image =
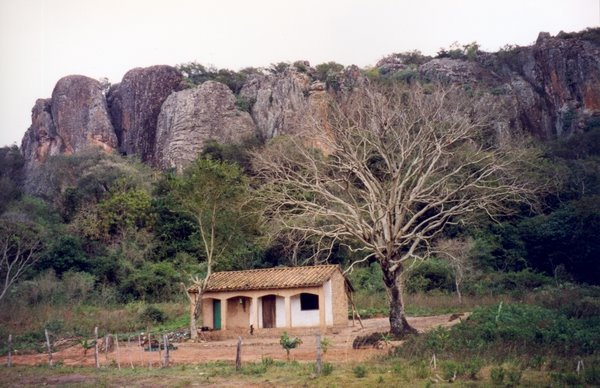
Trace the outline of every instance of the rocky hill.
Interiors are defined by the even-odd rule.
[[[161,169],[172,168],[180,169],[193,160],[209,138],[224,142],[238,142],[251,135],[264,139],[301,130],[307,112],[312,109],[325,109],[327,99],[345,90],[360,87],[367,78],[375,78],[397,82],[412,82],[416,79],[457,84],[503,106],[497,122],[497,130],[509,133],[525,131],[541,139],[564,137],[583,130],[592,121],[600,121],[600,29],[590,29],[583,32],[570,34],[562,33],[555,37],[542,32],[533,46],[508,48],[495,53],[484,53],[469,45],[457,50],[442,51],[434,59],[417,53],[393,54],[379,61],[374,68],[362,70],[355,66],[343,67],[333,63],[319,65],[314,68],[307,62],[299,61],[291,65],[279,64],[268,71],[258,71],[245,75],[240,88],[232,88],[214,80],[191,85],[177,68],[163,65],[129,70],[120,82],[105,92],[98,81],[79,75],[66,76],[58,81],[50,99],[38,99],[32,110],[32,123],[22,140],[22,149],[26,162],[26,172],[34,169],[52,155],[71,154],[92,146],[137,156],[144,162]]]

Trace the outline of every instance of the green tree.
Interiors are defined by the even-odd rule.
[[[195,277],[193,283],[193,289],[197,292],[187,293],[190,298],[190,327],[192,339],[197,337],[196,321],[201,314],[201,299],[209,277],[215,268],[226,268],[230,266],[240,257],[248,253],[251,249],[251,241],[255,235],[256,220],[251,212],[248,181],[236,164],[215,161],[209,158],[199,158],[185,170],[175,183],[173,194],[182,211],[194,219],[197,225],[199,244],[202,248],[206,269],[203,279]]]

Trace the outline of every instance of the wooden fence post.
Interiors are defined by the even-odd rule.
[[[9,334],[8,339],[8,354],[7,363],[7,367],[12,367],[12,334]]]
[[[128,335],[127,338],[127,351],[129,358],[130,364],[132,369],[134,369],[133,361],[132,360],[132,356],[131,352],[132,352],[131,346],[131,342],[130,335]]]
[[[317,334],[316,337],[316,374],[319,375],[321,374],[322,368],[321,346],[321,339],[320,334]]]
[[[162,346],[161,344],[162,340],[160,334],[158,334],[157,337],[158,355],[159,358],[158,363],[158,367],[161,367],[163,364],[163,360],[161,346]]]
[[[118,369],[121,369],[120,358],[120,350],[118,338],[118,334],[115,334],[114,336],[115,340],[116,350],[116,358]]]
[[[52,353],[51,345],[48,330],[46,329],[45,328],[46,345],[47,343],[48,358],[49,366],[51,367],[53,366]]]
[[[164,360],[164,367],[169,367],[169,361],[170,363],[169,357],[170,359],[169,348],[169,344],[168,335],[164,333],[163,337],[164,349],[165,353]]]
[[[144,346],[141,339],[141,335],[142,334],[138,335],[138,341],[140,346],[141,352],[141,365],[143,368],[145,355],[144,350]]]
[[[241,353],[242,339],[240,335],[238,338],[238,340],[236,354],[236,371],[239,371],[241,368]]]
[[[95,367],[98,368],[99,368],[99,357],[98,338],[98,327],[96,326],[94,330],[95,340],[94,347],[95,347],[94,351],[95,361]]]

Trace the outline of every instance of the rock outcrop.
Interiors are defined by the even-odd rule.
[[[252,75],[248,79],[240,92],[240,97],[254,102],[251,113],[260,134],[264,139],[269,139],[279,135],[296,133],[300,130],[308,105],[308,96],[310,91],[311,79],[308,75],[297,70],[292,66],[280,73],[264,75]]]
[[[107,96],[108,103],[112,120],[119,143],[119,148],[122,153],[139,156],[142,161],[152,165],[156,164],[154,159],[155,149],[157,119],[162,105],[169,95],[181,88],[182,75],[174,67],[162,65],[145,68],[136,68],[127,72],[123,78],[121,83],[113,86]]]
[[[173,168],[180,170],[194,160],[208,139],[213,139],[223,143],[235,143],[255,133],[255,125],[249,114],[236,108],[236,98],[229,88],[224,84],[212,81],[208,81],[196,87],[177,92],[170,95],[163,104],[158,120],[157,129],[156,153],[154,159],[159,167],[164,169]]]
[[[464,59],[437,58],[420,65],[419,70],[422,77],[475,88],[493,95],[504,104],[504,112],[509,115],[503,118],[515,131],[525,131],[543,139],[563,137],[582,130],[590,118],[600,116],[600,40],[586,39],[578,34],[566,38],[561,36],[553,37],[546,33],[540,33],[535,45],[492,53],[480,53],[470,60]]]
[[[26,133],[22,145],[22,150],[28,167],[44,162],[48,156],[59,154],[70,154],[92,146],[96,146],[108,151],[116,149],[118,144],[108,113],[100,82],[84,76],[74,75],[62,78],[58,81],[53,91],[51,99],[38,99],[32,110],[32,124]]]
[[[26,160],[26,171],[44,162],[49,155],[74,153],[93,144],[107,150],[119,149],[123,153],[137,156],[143,161],[155,167],[180,169],[194,159],[208,138],[231,144],[254,133],[266,140],[281,135],[300,133],[307,127],[307,117],[315,117],[323,123],[328,112],[330,100],[362,87],[374,76],[390,82],[415,82],[419,79],[458,85],[499,109],[495,120],[497,133],[505,137],[525,131],[541,139],[551,139],[582,131],[592,123],[600,122],[600,29],[570,34],[561,33],[556,38],[541,32],[535,45],[502,50],[498,53],[470,52],[466,53],[456,52],[432,59],[417,52],[391,55],[378,62],[376,69],[362,70],[355,66],[342,67],[329,64],[331,73],[323,74],[323,67],[319,71],[304,60],[289,66],[275,66],[267,72],[249,75],[236,97],[225,85],[210,81],[190,90],[182,90],[182,76],[178,70],[167,65],[133,69],[126,74],[121,83],[111,87],[105,99],[99,82],[83,76],[67,76],[58,82],[50,99],[38,99],[32,111],[32,123],[23,140],[22,151]]]

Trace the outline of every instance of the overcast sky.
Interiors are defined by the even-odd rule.
[[[600,0],[430,0],[408,1],[374,0],[357,1],[347,0],[212,0],[0,0],[0,146],[19,143],[30,122],[31,109],[36,99],[49,97],[57,80],[68,74],[82,74],[93,78],[108,77],[112,83],[118,83],[126,71],[135,67],[195,61],[236,70],[248,66],[266,66],[274,62],[308,59],[313,65],[333,60],[343,64],[372,65],[387,54],[417,49],[430,55],[456,41],[463,44],[477,41],[485,51],[495,51],[506,44],[530,45],[540,32],[576,31],[600,25]]]

